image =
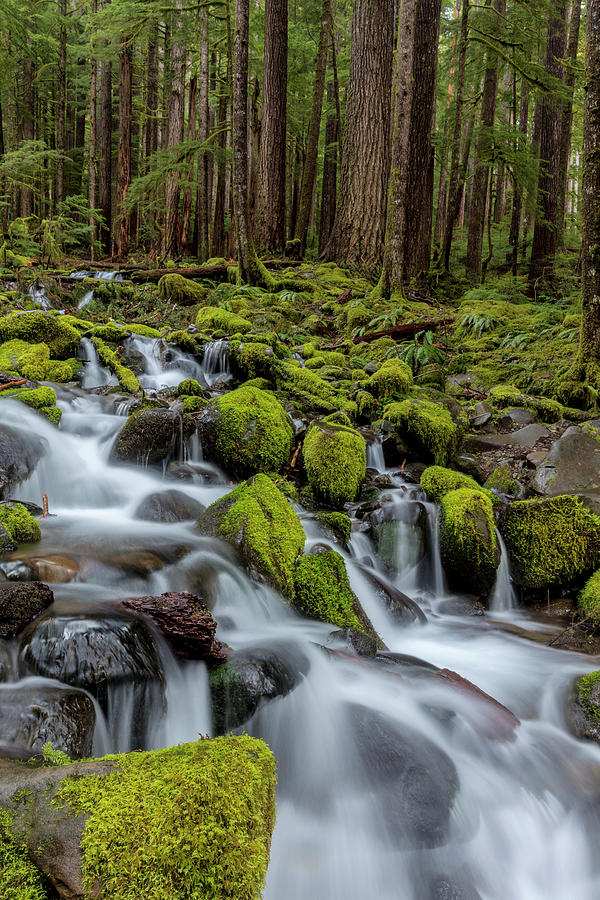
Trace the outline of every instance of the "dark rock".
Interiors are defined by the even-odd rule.
[[[13,540],[6,529],[3,524],[0,523],[0,554],[5,553],[9,553],[13,551],[17,548],[17,544]]]
[[[578,678],[575,682],[567,701],[567,719],[570,729],[576,737],[594,741],[600,744],[600,679],[594,678],[584,698],[580,689],[581,678]]]
[[[500,450],[512,446],[525,450],[531,451],[540,439],[547,437],[551,433],[545,425],[539,424],[531,424],[507,434],[469,435],[465,441],[465,448],[469,450],[490,451]]]
[[[373,586],[381,598],[384,605],[395,621],[401,623],[406,623],[418,621],[424,624],[428,620],[416,602],[391,584],[374,570],[362,564],[358,564],[361,572]]]
[[[177,522],[197,519],[205,508],[202,504],[180,491],[172,489],[166,491],[153,493],[145,497],[134,513],[136,518],[147,521]]]
[[[398,571],[401,554],[403,564],[408,567],[416,565],[423,557],[425,553],[426,515],[425,507],[420,503],[390,504],[372,511],[366,519],[371,526],[371,534],[377,554],[390,570]]]
[[[45,557],[39,558],[30,558],[25,565],[31,566],[32,574],[35,579],[58,584],[66,583],[76,578],[79,572],[79,567],[77,562],[69,557],[57,554],[52,554]]]
[[[160,409],[145,409],[130,415],[116,439],[111,452],[112,461],[132,462],[142,465],[156,464],[177,455],[185,442],[193,433],[194,425],[190,418],[172,410]]]
[[[0,687],[0,734],[11,739],[9,744],[28,748],[31,756],[40,753],[45,742],[51,742],[54,750],[59,750],[74,758],[91,756],[96,715],[93,700],[82,690],[26,683],[10,684]]]
[[[484,479],[483,473],[479,463],[475,457],[464,453],[454,455],[450,467],[455,468],[459,471],[464,473],[475,479],[478,483],[482,483]]]
[[[484,607],[480,602],[463,597],[453,597],[441,602],[438,607],[438,612],[444,615],[459,616],[484,616]]]
[[[594,437],[576,427],[569,427],[553,445],[536,472],[531,484],[532,489],[539,494],[550,497],[565,494],[576,494],[589,500],[592,505],[592,511],[600,512],[600,442]]]
[[[8,499],[0,500],[0,506],[4,504],[12,504],[17,503],[25,507],[30,514],[36,517],[39,517],[43,515],[43,509],[39,505],[32,502],[22,500],[13,498],[12,499],[6,498]]]
[[[548,450],[540,450],[536,451],[533,451],[526,456],[526,460],[529,467],[536,468],[542,464],[546,458],[548,454]]]
[[[4,497],[8,487],[22,482],[30,477],[45,451],[44,441],[32,433],[24,431],[18,431],[3,425],[0,429],[0,498]]]
[[[13,680],[13,662],[10,644],[0,639],[0,682],[3,682]]]
[[[484,426],[492,420],[493,411],[490,405],[483,401],[479,401],[475,406],[472,415],[469,417],[469,421],[472,426],[478,428]]]
[[[457,772],[450,758],[431,741],[422,734],[404,724],[393,721],[382,714],[354,703],[349,708],[351,729],[354,735],[361,764],[361,777],[378,803],[381,819],[387,828],[389,841],[402,848],[412,847],[431,848],[445,844],[448,836],[453,799],[459,784]]]
[[[176,655],[183,658],[202,660],[211,666],[228,659],[224,644],[214,638],[217,624],[203,601],[198,595],[187,592],[166,592],[159,596],[148,596],[123,599],[122,605],[133,612],[149,618],[164,636]]]
[[[212,702],[213,726],[216,734],[222,734],[243,724],[266,702],[287,694],[295,688],[309,668],[309,661],[295,643],[281,643],[271,647],[254,647],[232,654],[228,662],[212,669],[210,676],[210,687]]]
[[[0,585],[0,638],[12,638],[18,634],[54,602],[54,596],[52,590],[45,584],[37,582],[12,583]]]
[[[183,463],[171,462],[168,467],[166,477],[173,480],[184,481],[189,481],[193,483],[210,485],[228,483],[225,475],[214,465],[210,463]]]
[[[520,725],[520,721],[509,709],[471,682],[449,669],[441,669],[435,674],[434,678],[458,693],[468,696],[471,702],[467,708],[461,708],[461,714],[469,719],[470,723],[478,732],[491,739],[503,741],[514,740],[516,728]]]
[[[536,414],[530,410],[525,408],[513,408],[504,411],[497,423],[502,427],[511,427],[514,425],[527,425],[535,423],[538,420]]]
[[[348,651],[358,656],[371,657],[375,657],[378,650],[377,640],[373,637],[357,630],[356,628],[339,629],[332,633],[324,647],[344,648]]]
[[[475,888],[461,877],[452,877],[443,875],[435,878],[430,882],[430,892],[427,900],[481,900],[481,895]]]
[[[428,676],[439,671],[438,667],[426,661],[411,655],[387,651],[377,653],[376,662],[384,668],[391,670],[400,668],[406,670],[406,674],[411,677]]]

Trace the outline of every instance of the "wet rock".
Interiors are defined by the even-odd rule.
[[[194,425],[190,418],[172,410],[160,409],[145,409],[131,414],[116,439],[111,452],[111,460],[119,462],[133,462],[139,465],[150,465],[159,463],[177,455],[185,442],[194,431]]]
[[[12,655],[9,644],[3,640],[0,640],[0,682],[8,681],[13,679],[13,666]]]
[[[435,877],[430,884],[430,889],[428,900],[481,900],[481,895],[476,889],[461,877],[448,876],[444,876]]]
[[[567,702],[567,719],[570,729],[576,736],[600,743],[600,671],[595,671],[576,679]]]
[[[177,522],[197,519],[205,508],[202,504],[180,491],[173,489],[165,491],[153,493],[145,497],[135,512],[135,517],[146,521]]]
[[[469,454],[462,453],[454,456],[451,462],[451,466],[464,474],[468,475],[479,483],[482,483],[484,479],[481,467],[477,459]]]
[[[538,467],[531,484],[533,490],[542,495],[551,497],[563,494],[576,494],[588,499],[594,512],[600,512],[600,442],[589,433],[583,431],[576,427],[570,427],[555,441],[547,455]]]
[[[420,503],[406,503],[396,504],[392,503],[373,511],[366,519],[371,526],[371,534],[377,554],[390,570],[397,571],[401,568],[416,565],[423,557],[425,553],[426,515],[425,507]]]
[[[441,602],[438,607],[438,612],[444,615],[459,616],[484,616],[484,607],[480,602],[464,597],[453,597]]]
[[[213,465],[209,463],[181,463],[171,462],[165,475],[169,479],[181,481],[188,481],[199,484],[213,485],[216,484],[223,484],[227,482],[225,475]]]
[[[9,553],[13,551],[17,548],[17,544],[13,540],[11,536],[7,530],[1,522],[0,525],[0,554],[5,553]]]
[[[149,577],[153,572],[160,571],[164,565],[163,561],[158,554],[148,550],[135,549],[111,555],[107,561],[114,567],[129,574],[143,578]]]
[[[535,423],[537,420],[537,415],[530,410],[525,408],[512,408],[504,411],[498,422],[499,426],[509,428],[515,425],[519,425],[523,426]]]
[[[418,621],[426,624],[427,618],[416,602],[391,584],[373,569],[359,562],[359,567],[362,573],[371,584],[381,599],[383,604],[395,621],[402,624]]]
[[[354,735],[361,764],[360,778],[378,803],[381,820],[386,826],[389,842],[401,848],[431,848],[443,845],[447,841],[453,800],[459,785],[458,775],[450,758],[425,736],[403,723],[396,722],[373,710],[354,704],[349,707],[351,729]]]
[[[477,490],[462,488],[450,491],[443,496],[441,502],[440,535],[440,557],[450,584],[460,591],[467,591],[478,596],[487,596],[493,587],[500,558],[498,543],[496,538],[492,504],[488,496]]]
[[[124,599],[121,604],[127,609],[135,613],[149,618],[163,635],[177,656],[190,659],[201,660],[210,665],[220,663],[227,659],[226,646],[214,638],[217,624],[199,595],[187,592],[166,592],[159,596],[148,596]]]
[[[288,694],[296,687],[309,668],[309,661],[295,643],[282,643],[269,647],[254,647],[232,654],[228,662],[212,669],[210,676],[210,688],[212,703],[213,726],[216,734],[222,734],[243,724],[266,702]]]
[[[72,580],[78,575],[79,569],[78,563],[69,557],[60,555],[50,555],[43,558],[33,558],[26,561],[31,567],[35,578],[40,580],[57,584],[62,583],[66,583]]]
[[[123,688],[129,692],[131,714],[130,735],[132,746],[145,746],[151,722],[156,720],[164,703],[164,678],[155,639],[145,623],[139,619],[115,613],[96,612],[93,617],[67,615],[44,619],[29,629],[22,637],[19,650],[19,670],[21,675],[36,674],[88,690],[98,701],[106,714],[113,717],[119,713],[119,699],[123,697]]]
[[[74,758],[88,757],[91,753],[96,716],[93,702],[87,694],[80,690],[49,686],[42,683],[33,685],[25,684],[10,684],[0,687],[0,734],[10,738],[10,744],[28,748],[31,755],[40,753],[45,742],[51,742],[54,750],[59,750]]]
[[[376,660],[378,665],[391,671],[400,669],[405,670],[405,674],[412,678],[422,676],[428,676],[439,671],[438,667],[420,658],[411,655],[387,651],[388,652],[378,652]]]
[[[378,644],[375,638],[353,628],[341,629],[331,633],[329,640],[325,644],[325,648],[344,649],[358,656],[369,657],[375,657],[378,650]]]
[[[45,447],[43,440],[32,433],[3,426],[0,429],[0,498],[4,498],[8,488],[25,480],[30,477],[44,453]]]
[[[0,585],[0,638],[11,638],[17,635],[39,616],[54,602],[54,597],[50,588],[45,584],[36,581],[23,583],[12,583]]]
[[[8,498],[0,501],[0,506],[6,504],[11,504],[18,503],[26,508],[26,509],[32,516],[39,517],[43,515],[43,509],[39,505],[32,502],[22,500],[13,498]]]
[[[34,573],[29,561],[17,560],[13,560],[0,563],[0,571],[6,581],[26,582],[35,580]]]
[[[600,635],[596,628],[588,628],[585,624],[579,623],[567,628],[556,636],[552,641],[552,646],[561,649],[595,656],[600,654]]]
[[[509,709],[471,682],[449,669],[440,669],[434,677],[452,690],[469,697],[470,701],[468,707],[461,707],[461,714],[468,719],[474,728],[486,737],[501,741],[514,740],[516,728],[520,725],[520,721]]]
[[[491,421],[493,413],[491,406],[487,403],[483,401],[479,401],[475,406],[472,414],[469,418],[470,425],[477,428],[484,426]]]

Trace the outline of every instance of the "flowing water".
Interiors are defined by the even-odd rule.
[[[171,482],[160,471],[111,464],[110,450],[128,407],[121,399],[71,388],[58,388],[63,417],[59,431],[19,402],[2,400],[2,424],[35,433],[46,441],[46,452],[32,477],[13,492],[21,499],[37,502],[47,493],[51,515],[43,524],[43,541],[26,552],[38,558],[62,554],[76,561],[78,574],[71,582],[51,584],[56,598],[50,615],[76,614],[94,619],[108,600],[185,589],[205,595],[219,624],[217,636],[235,649],[274,648],[289,661],[302,659],[300,683],[288,694],[261,707],[245,728],[268,741],[278,760],[278,810],[265,896],[269,900],[422,900],[452,898],[456,900],[596,900],[600,890],[600,747],[574,739],[567,731],[562,708],[575,676],[598,667],[592,660],[516,637],[492,617],[447,614],[449,595],[439,559],[436,510],[415,487],[396,475],[387,489],[386,522],[392,526],[384,560],[358,521],[345,556],[354,590],[391,654],[378,662],[342,651],[330,641],[331,626],[301,618],[273,591],[250,581],[227,547],[196,532],[192,525],[142,522],[133,515],[144,496],[174,486],[206,505],[232,489],[225,478]],[[168,745],[211,732],[207,668],[200,662],[177,662],[165,646],[160,648],[168,706],[148,710],[146,747]],[[167,359],[159,342],[133,337],[130,344],[143,357],[147,390],[195,376],[205,383],[227,369],[223,346],[200,363],[171,350]],[[111,695],[106,717],[99,713],[94,749],[96,753],[129,748],[137,695],[126,689]],[[509,708],[521,722],[508,736],[486,703],[432,675],[434,666],[455,671]],[[418,601],[428,621],[398,622],[385,606],[373,575]],[[505,618],[513,615],[507,557],[504,551],[493,605]],[[107,374],[86,344],[85,385],[106,384]],[[299,509],[307,535],[307,546],[332,541],[312,516]],[[451,808],[449,825],[436,832],[431,824],[450,784]],[[424,793],[427,799],[412,824],[425,839],[416,840],[402,813]],[[122,554],[157,557],[158,565],[133,568],[124,564]],[[376,449],[369,460],[375,469],[384,467]],[[200,460],[197,442],[191,456]]]

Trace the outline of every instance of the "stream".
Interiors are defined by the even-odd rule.
[[[63,417],[59,430],[16,400],[1,400],[1,423],[42,436],[48,448],[31,478],[13,491],[14,498],[37,503],[47,494],[51,516],[44,522],[42,543],[18,551],[13,560],[67,557],[77,563],[77,577],[61,584],[48,579],[56,600],[46,615],[101,621],[106,605],[119,598],[190,589],[205,598],[219,624],[217,637],[235,649],[273,648],[301,672],[294,690],[262,706],[243,728],[268,742],[278,762],[277,817],[265,895],[268,900],[540,900],[594,900],[600,881],[600,746],[572,738],[565,725],[564,704],[575,676],[598,668],[594,660],[517,637],[503,626],[511,622],[533,631],[547,628],[516,607],[505,553],[490,608],[484,616],[460,615],[445,585],[437,544],[437,512],[416,486],[393,474],[388,517],[394,524],[393,568],[386,567],[357,520],[347,549],[341,549],[311,514],[297,506],[310,545],[325,542],[345,556],[352,586],[390,653],[377,662],[336,650],[329,625],[302,618],[272,590],[249,579],[228,547],[195,531],[193,525],[143,522],[134,513],[145,496],[174,487],[206,506],[233,489],[227,478],[202,460],[200,443],[193,437],[181,453],[189,479],[173,481],[169,472],[111,464],[108,458],[129,406],[120,396],[93,394],[92,389],[112,382],[87,341],[82,389],[55,386]],[[208,673],[203,663],[177,661],[162,642],[159,651],[166,682],[166,707],[125,687],[111,695],[106,717],[96,708],[95,755],[138,747],[132,722],[145,708],[144,748],[167,746],[211,733]],[[228,375],[225,348],[216,345],[202,364],[180,351],[165,358],[156,340],[135,337],[129,340],[145,362],[141,382],[149,392],[193,376],[207,386]],[[511,738],[498,734],[486,706],[468,692],[453,690],[431,667],[453,670],[510,709],[521,721]],[[391,617],[368,567],[418,603],[428,621],[406,624]],[[419,558],[408,508],[419,503],[426,517],[424,558]],[[369,447],[369,466],[384,472],[381,447]],[[446,798],[451,808],[447,822],[440,810]]]

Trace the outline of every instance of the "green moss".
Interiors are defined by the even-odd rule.
[[[65,361],[61,361],[51,360],[48,365],[45,377],[48,380],[57,383],[65,383],[73,380],[74,376],[73,368],[69,360]]]
[[[80,334],[74,327],[60,317],[39,311],[20,313],[12,313],[0,319],[0,341],[4,342],[19,339],[31,344],[45,343],[48,347],[52,358],[63,359],[77,355],[80,341]]]
[[[492,503],[488,496],[478,490],[463,487],[448,492],[441,497],[440,550],[443,565],[451,584],[481,595],[488,594],[494,583],[499,558],[496,537]]]
[[[141,389],[136,377],[132,371],[120,363],[116,353],[112,350],[98,337],[92,337],[91,339],[96,349],[100,360],[117,378],[122,389],[130,393],[134,393]]]
[[[361,303],[356,303],[348,306],[345,314],[347,330],[350,335],[356,329],[367,325],[373,317],[373,313],[369,310]]]
[[[503,536],[510,556],[513,576],[521,586],[529,588],[543,588],[551,586],[568,586],[588,575],[600,565],[600,519],[588,511],[578,499],[569,495],[560,495],[551,499],[516,501],[508,507],[503,526]]]
[[[206,532],[218,535],[239,549],[247,565],[289,597],[293,597],[294,591],[293,566],[304,546],[305,536],[299,519],[285,497],[267,475],[259,474],[237,487],[225,497],[213,504],[203,513],[198,521],[198,527]]]
[[[12,502],[0,504],[0,523],[6,530],[13,541],[18,544],[25,543],[33,543],[41,540],[41,530],[38,522],[21,503]]]
[[[204,302],[208,292],[208,288],[178,274],[166,274],[158,282],[159,297],[164,300],[172,300],[185,305],[192,305]]]
[[[195,323],[197,328],[202,331],[212,332],[221,331],[228,335],[241,334],[245,334],[251,330],[252,326],[251,322],[229,311],[215,307],[204,307],[198,312]]]
[[[113,322],[102,325],[97,325],[92,328],[89,334],[90,337],[96,337],[106,342],[115,344],[128,338],[129,334],[126,328]]]
[[[202,397],[194,396],[182,396],[182,408],[185,413],[196,413],[201,411],[206,408],[208,401]]]
[[[127,323],[125,326],[130,333],[150,338],[154,338],[156,339],[161,337],[160,331],[155,328],[139,323]]]
[[[375,414],[377,407],[377,400],[371,393],[365,390],[359,390],[356,394],[355,398],[358,414],[361,419],[370,419]]]
[[[161,750],[106,757],[116,761],[118,769],[109,775],[75,777],[64,780],[56,801],[89,814],[82,840],[84,885],[89,896],[96,895],[96,881],[105,888],[101,893],[113,900],[259,900],[264,883],[269,859],[270,842],[275,816],[275,760],[265,743],[252,737],[232,735]]]
[[[489,391],[488,398],[494,405],[501,409],[511,407],[531,409],[537,413],[543,421],[551,423],[558,421],[563,417],[563,406],[557,401],[546,398],[539,398],[524,394],[514,387],[509,385],[497,385]]]
[[[33,381],[41,381],[46,377],[50,356],[50,352],[48,346],[44,343],[28,345],[27,349],[20,355],[17,361],[18,371],[25,377]]]
[[[338,506],[355,499],[365,476],[366,466],[366,445],[362,435],[350,427],[326,419],[312,425],[306,436],[303,449],[305,466],[310,486],[316,497],[333,506]]]
[[[589,618],[596,625],[600,624],[600,569],[590,577],[579,594],[578,601],[578,608],[582,617]]]
[[[361,343],[357,349],[361,356],[372,362],[384,362],[388,359],[388,355],[396,351],[397,347],[396,343],[392,338],[382,337],[367,344]]]
[[[29,406],[38,410],[42,407],[54,406],[56,403],[56,393],[50,386],[43,386],[34,389],[26,390],[20,390],[16,395],[19,400]]]
[[[176,330],[167,334],[166,340],[170,343],[172,343],[179,347],[186,352],[194,354],[198,351],[198,345],[195,337],[188,332],[183,330]]]
[[[273,371],[275,359],[271,346],[267,344],[258,342],[244,342],[240,343],[235,353],[235,360],[238,367],[246,378],[251,379],[257,377],[270,377]]]
[[[0,371],[17,375],[21,374],[17,364],[18,359],[27,351],[29,346],[25,341],[19,340],[11,340],[0,345]]]
[[[485,488],[492,490],[518,498],[521,492],[520,486],[513,476],[509,466],[498,466],[489,476],[484,485]]]
[[[314,554],[310,553],[300,557],[295,567],[295,606],[303,613],[320,621],[328,622],[341,628],[355,628],[366,633],[365,627],[356,611],[357,600],[350,586],[343,558],[336,551],[325,551]]]
[[[379,368],[370,378],[368,383],[370,391],[378,397],[384,399],[388,398],[396,394],[404,395],[408,393],[412,387],[413,381],[412,371],[409,366],[405,363],[398,359],[392,359],[384,361]]]
[[[280,365],[278,376],[278,388],[287,396],[292,397],[311,410],[328,413],[338,409],[344,409],[354,414],[358,412],[356,403],[349,401],[344,393],[337,390],[315,372],[302,367],[295,360],[283,360]]]
[[[585,712],[591,720],[600,725],[600,706],[596,703],[592,701],[592,693],[600,681],[600,671],[596,670],[577,679],[576,688],[579,701]]]
[[[351,531],[351,521],[349,517],[342,513],[336,512],[327,513],[323,512],[316,515],[318,522],[325,528],[331,531],[342,543],[347,544],[350,539]]]
[[[458,451],[462,438],[462,429],[453,422],[449,410],[444,406],[430,401],[417,399],[407,399],[403,401],[389,404],[384,408],[384,417],[396,427],[400,436],[409,444],[433,459],[436,464],[443,465]]]
[[[203,388],[195,379],[184,379],[177,387],[177,396],[203,396]]]
[[[25,851],[17,846],[11,837],[12,817],[7,811],[0,809],[0,896],[6,900],[44,900],[47,896],[42,883],[40,872],[30,861]]]
[[[335,366],[343,368],[347,365],[347,358],[343,353],[336,351],[327,351],[315,350],[306,363],[307,368],[320,368],[327,365],[331,366]]]
[[[439,466],[430,466],[423,473],[421,477],[421,486],[430,498],[435,501],[440,501],[444,495],[450,491],[462,488],[467,488],[481,491],[479,484],[472,478],[465,474]]]

